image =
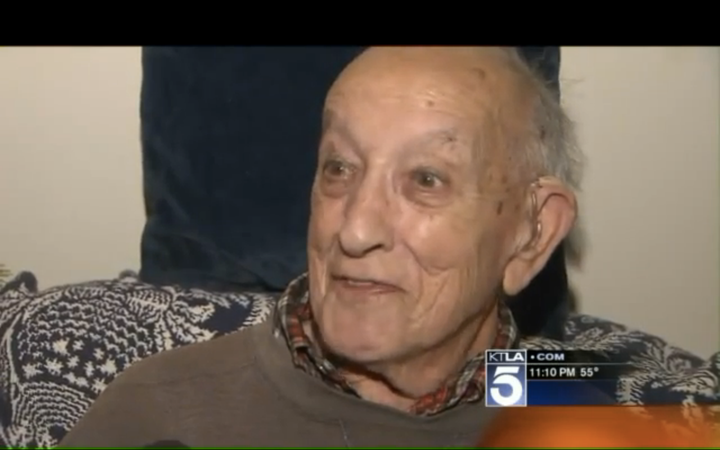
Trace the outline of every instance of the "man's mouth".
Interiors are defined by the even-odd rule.
[[[367,278],[362,278],[343,275],[333,275],[332,280],[340,285],[342,288],[351,290],[381,292],[391,292],[400,290],[399,287],[391,283],[375,279]]]

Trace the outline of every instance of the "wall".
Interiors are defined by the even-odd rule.
[[[122,270],[139,267],[139,238],[143,224],[139,120],[139,93],[141,78],[140,50],[136,48],[5,48],[0,48],[0,196],[0,261],[14,270],[31,270],[36,274],[42,287],[91,279],[113,277]]]
[[[564,48],[562,73],[564,97],[577,122],[589,162],[582,204],[589,244],[582,272],[573,274],[583,310],[645,329],[704,355],[719,348],[719,199],[718,175],[720,79],[720,56],[716,48]],[[42,287],[114,276],[121,270],[139,267],[139,241],[143,220],[138,112],[141,71],[138,48],[0,48],[0,247],[0,260],[15,270],[35,271]]]
[[[572,278],[580,291],[582,311],[631,324],[704,354],[719,350],[720,287],[719,192],[718,178],[720,146],[720,54],[717,48],[572,48],[563,48],[562,72],[564,97],[578,124],[581,141],[589,160],[582,201],[583,217],[589,240],[587,257],[582,271]]]

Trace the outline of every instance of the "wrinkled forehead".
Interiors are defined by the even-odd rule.
[[[402,110],[407,113],[417,112],[434,112],[451,116],[458,120],[472,120],[477,119],[482,107],[490,102],[490,94],[482,82],[482,77],[478,71],[443,68],[428,64],[424,61],[404,60],[387,61],[379,58],[373,58],[366,61],[360,61],[348,67],[338,79],[329,92],[326,101],[326,110],[333,111],[335,117],[348,115],[361,109],[364,113],[381,112],[398,112]]]
[[[502,111],[506,114],[514,108],[513,90],[507,88],[509,80],[505,71],[499,68],[497,61],[471,57],[466,54],[411,54],[389,52],[391,57],[386,54],[376,55],[352,63],[341,75],[328,93],[323,120],[323,132],[341,132],[366,141],[368,146],[400,146],[406,141],[424,140],[430,138],[453,142],[475,152],[481,150],[485,157],[497,157],[505,147],[502,142],[508,127],[501,119]]]

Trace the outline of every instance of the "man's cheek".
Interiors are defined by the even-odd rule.
[[[421,239],[419,238],[410,244],[411,250],[417,262],[426,273],[434,275],[452,270],[462,270],[463,267],[469,264],[474,264],[476,258],[473,252],[469,250],[473,247],[465,245],[460,245],[449,236],[436,235],[431,239]]]

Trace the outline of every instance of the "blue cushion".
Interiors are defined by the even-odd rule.
[[[341,69],[361,51],[362,47],[284,47],[144,48],[141,116],[145,194],[148,221],[143,234],[141,278],[158,283],[175,283],[206,286],[281,289],[304,270],[306,229],[309,216],[309,195],[314,169],[324,95]]]
[[[325,93],[344,66],[362,51],[363,47],[146,47],[143,52],[143,75],[141,111],[145,198],[147,219],[142,240],[141,279],[154,284],[174,284],[218,290],[255,289],[278,291],[306,269],[305,243],[309,209],[309,194],[315,166],[321,114]],[[559,251],[528,291],[511,303],[521,330],[533,334],[546,327],[550,316],[566,309],[567,283],[563,253]],[[557,91],[560,56],[560,47],[523,47],[522,53]]]

